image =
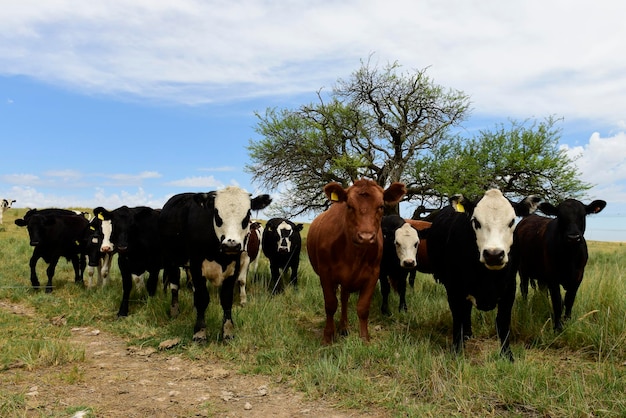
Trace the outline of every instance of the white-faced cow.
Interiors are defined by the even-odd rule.
[[[406,291],[407,277],[410,271],[416,270],[418,259],[418,248],[420,241],[417,230],[413,226],[398,215],[388,215],[383,217],[381,224],[383,236],[383,252],[379,275],[382,299],[381,312],[385,315],[391,315],[388,304],[390,289],[392,287],[396,290],[399,296],[399,310],[407,311],[406,296]]]
[[[24,218],[16,219],[15,224],[22,227],[27,227],[30,239],[30,245],[34,247],[33,253],[29,263],[30,267],[30,278],[33,288],[38,289],[40,285],[36,272],[36,265],[39,258],[43,258],[48,265],[46,272],[48,279],[45,290],[48,294],[53,289],[52,280],[58,260],[63,256],[72,263],[74,270],[74,279],[76,283],[82,283],[86,263],[85,256],[86,240],[89,222],[85,217],[78,215],[71,211],[62,209],[45,209],[41,210],[33,209],[24,214]]]
[[[125,205],[112,211],[99,207],[94,209],[94,216],[102,219],[103,240],[101,247],[102,252],[111,254],[117,251],[118,257],[118,264],[122,278],[123,295],[118,312],[118,317],[128,316],[129,310],[129,299],[133,283],[133,277],[141,276],[147,271],[149,276],[146,286],[149,295],[153,296],[156,291],[159,272],[162,266],[161,259],[161,248],[159,244],[158,222],[160,210],[143,206],[130,208]]]
[[[582,281],[588,257],[587,245],[584,236],[587,215],[597,213],[604,209],[606,202],[602,200],[596,200],[586,205],[576,199],[568,199],[556,206],[543,201],[539,206],[539,210],[552,217],[533,215],[523,218],[516,228],[515,237],[520,256],[519,262],[520,286],[523,297],[527,297],[529,280],[535,287],[535,281],[548,290],[552,300],[554,328],[558,331],[562,331],[562,307],[565,306],[565,319],[569,319],[577,291]],[[561,285],[566,290],[564,304],[561,295]]]
[[[272,218],[266,224],[263,232],[262,243],[262,247],[263,253],[269,261],[270,265],[271,279],[270,283],[272,294],[282,293],[284,290],[284,285],[281,276],[290,270],[290,278],[289,283],[294,285],[297,289],[301,244],[301,236],[300,232],[303,228],[303,224],[296,224],[289,220],[284,218]]]
[[[429,259],[436,280],[445,286],[453,322],[453,348],[458,352],[462,351],[464,339],[472,337],[471,320],[472,307],[476,306],[479,310],[488,311],[498,308],[496,323],[497,332],[501,343],[501,354],[512,361],[513,357],[509,344],[511,313],[516,291],[516,273],[509,263],[516,217],[528,215],[536,209],[539,198],[532,196],[526,198],[519,203],[513,204],[496,189],[490,189],[476,202],[471,202],[457,195],[450,199],[450,205],[440,211],[435,217],[427,234]]]
[[[110,251],[105,252],[101,251],[102,244],[104,240],[104,233],[102,229],[103,218],[95,216],[89,222],[89,235],[87,241],[86,251],[87,263],[88,287],[92,287],[96,286],[100,287],[108,285],[110,268],[114,252]],[[97,273],[97,282],[94,284],[94,273]]]
[[[244,242],[249,230],[251,211],[261,210],[271,203],[271,197],[266,194],[251,198],[249,193],[237,187],[229,187],[220,190],[206,193],[186,193],[175,195],[167,201],[163,208],[159,225],[164,263],[164,267],[171,283],[172,298],[171,315],[178,315],[178,289],[180,281],[180,272],[179,267],[188,262],[194,287],[194,304],[197,316],[194,328],[194,340],[203,341],[207,340],[205,317],[205,313],[209,303],[209,295],[206,280],[219,287],[220,301],[223,311],[222,338],[227,339],[234,337],[232,317],[233,293],[235,281],[241,268],[241,255],[244,250]]]
[[[396,204],[407,191],[402,183],[392,183],[386,191],[372,180],[362,179],[345,189],[338,183],[329,183],[324,188],[324,192],[332,203],[330,207],[314,219],[307,235],[307,250],[312,267],[319,276],[323,292],[326,316],[326,321],[322,344],[330,344],[335,338],[335,330],[334,315],[338,307],[337,290],[341,287],[341,315],[339,325],[339,333],[346,336],[348,327],[347,312],[350,293],[358,292],[357,313],[359,320],[360,338],[369,342],[368,320],[372,296],[378,280],[383,247],[381,224],[385,204]]]
[[[413,288],[417,271],[424,273],[431,274],[433,273],[428,256],[428,241],[426,237],[427,233],[423,232],[430,228],[432,223],[429,221],[418,219],[405,219],[405,221],[415,228],[420,236],[420,240],[418,245],[417,258],[417,268],[409,271],[409,285]],[[430,220],[434,217],[431,213]]]
[[[0,224],[4,223],[3,222],[3,213],[13,206],[11,205],[17,201],[13,199],[1,199],[0,202]]]

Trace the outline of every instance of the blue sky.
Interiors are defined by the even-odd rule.
[[[601,198],[610,202],[601,216],[626,215],[626,62],[622,57],[626,47],[626,3],[611,1],[493,1],[315,1],[148,1],[115,0],[104,2],[61,0],[0,0],[0,131],[3,158],[0,167],[0,196],[17,199],[16,207],[109,207],[144,205],[160,207],[171,195],[186,191],[211,190],[235,183],[253,193],[277,192],[259,189],[242,169],[249,159],[246,148],[250,139],[257,139],[255,111],[263,112],[267,107],[292,108],[313,101],[319,88],[330,90],[338,78],[348,78],[370,54],[382,65],[397,60],[407,71],[429,67],[428,74],[438,85],[462,90],[471,96],[473,112],[466,129],[488,129],[508,120],[542,119],[551,115],[561,118],[562,144],[577,160],[584,180],[596,184],[588,199]]]

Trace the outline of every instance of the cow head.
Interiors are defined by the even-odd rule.
[[[3,211],[8,209],[12,207],[12,204],[16,202],[16,200],[4,199],[3,198],[0,202],[0,207]]]
[[[376,243],[384,211],[384,204],[397,204],[407,191],[403,183],[394,182],[385,190],[372,180],[366,179],[356,180],[353,185],[345,189],[338,183],[329,183],[324,188],[324,192],[330,201],[346,204],[345,223],[349,235],[353,243],[357,245],[367,245]]]
[[[267,235],[273,237],[268,242],[269,245],[272,241],[276,246],[277,253],[288,254],[292,252],[293,240],[295,234],[299,233],[303,228],[303,224],[295,224],[285,219],[277,218],[269,221],[265,229]]]
[[[395,230],[395,237],[394,241],[396,253],[400,261],[400,265],[405,268],[414,268],[417,264],[417,253],[419,242],[418,231],[408,223],[404,223],[401,227]]]
[[[450,200],[451,205],[458,211],[467,213],[470,217],[471,226],[475,233],[480,262],[487,268],[491,270],[500,270],[508,264],[510,250],[512,245],[516,216],[525,216],[535,211],[540,199],[535,196],[530,196],[515,204],[511,202],[497,189],[490,189],[475,203],[469,202],[460,195],[453,196]]]
[[[56,219],[52,216],[48,216],[41,214],[35,209],[32,209],[27,212],[23,218],[17,219],[13,222],[18,226],[27,228],[29,235],[31,246],[38,246],[45,238],[45,232],[46,228],[54,224]]]
[[[575,199],[568,199],[555,206],[546,202],[542,202],[539,206],[539,210],[548,215],[556,217],[558,224],[558,228],[561,235],[566,242],[577,243],[582,241],[586,227],[586,216],[590,214],[598,213],[603,210],[606,205],[605,200],[595,200],[587,205]]]
[[[102,219],[96,216],[91,219],[89,223],[89,228],[88,232],[87,241],[86,254],[88,259],[88,263],[90,267],[94,267],[98,266],[101,254],[101,248],[104,237],[102,229]]]
[[[102,238],[102,243],[100,249],[102,253],[110,253],[116,251],[123,252],[128,250],[129,242],[129,237],[135,225],[136,220],[143,216],[148,216],[152,214],[153,209],[146,207],[138,207],[131,210],[128,206],[123,206],[111,211],[109,211],[101,207],[94,209],[94,215],[101,220]]]
[[[249,230],[251,211],[257,211],[263,209],[269,205],[272,199],[266,194],[251,198],[249,193],[240,188],[231,186],[212,193],[214,211],[213,224],[216,235],[220,242],[221,251],[228,254],[236,254],[241,252],[244,248],[244,243]]]

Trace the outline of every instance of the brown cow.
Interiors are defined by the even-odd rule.
[[[388,189],[384,190],[372,180],[362,179],[345,189],[338,183],[329,183],[324,188],[324,193],[333,202],[329,208],[314,219],[307,234],[307,250],[312,267],[319,276],[324,298],[326,318],[323,340],[323,344],[329,344],[334,340],[335,334],[334,315],[338,307],[337,288],[341,286],[341,315],[339,325],[340,335],[347,335],[347,309],[350,293],[359,292],[357,307],[360,329],[360,338],[369,342],[368,319],[372,295],[378,280],[383,247],[383,238],[380,226],[385,203],[396,204],[407,191],[403,183],[392,183]]]

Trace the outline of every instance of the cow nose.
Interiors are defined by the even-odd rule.
[[[39,241],[37,241],[31,240],[30,243],[31,246],[35,246],[39,245]]]
[[[121,252],[126,252],[128,249],[128,247],[126,246],[118,246],[118,251]]]
[[[504,264],[505,251],[500,249],[484,249],[483,252],[483,256],[486,265],[491,266],[500,266]]]
[[[362,244],[369,244],[374,242],[375,240],[376,234],[372,232],[358,232],[357,235],[358,242]]]
[[[412,259],[405,259],[402,263],[402,267],[407,268],[414,268],[416,265],[416,261]]]
[[[103,245],[102,247],[101,245],[101,252],[106,252],[104,253],[111,252],[111,247],[107,245]]]
[[[234,240],[231,239],[223,241],[220,247],[222,252],[229,253],[236,253],[241,252],[241,244]]]
[[[569,234],[567,237],[569,242],[580,242],[581,240],[581,235],[579,234]]]

